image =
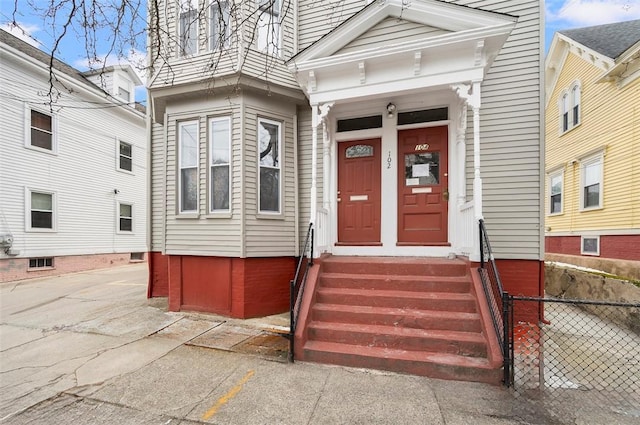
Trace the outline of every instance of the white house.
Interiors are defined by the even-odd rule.
[[[3,91],[0,106],[0,282],[91,269],[144,260],[147,249],[147,144],[145,112],[134,103],[133,92],[142,82],[129,67],[113,67],[96,74],[84,74],[58,60],[53,61],[54,84],[50,85],[50,56],[4,31],[0,31],[0,85]]]
[[[414,268],[422,275],[442,273],[463,262],[462,275],[469,276],[479,257],[478,221],[484,217],[505,285],[513,292],[534,295],[540,294],[543,264],[542,189],[543,185],[542,100],[542,2],[537,0],[475,1],[409,0],[349,0],[341,2],[302,0],[229,1],[215,0],[166,0],[150,10],[158,27],[151,30],[153,69],[148,83],[152,124],[150,296],[168,296],[170,310],[193,309],[245,317],[279,312],[288,309],[288,283],[310,226],[314,232],[314,257],[319,257],[308,285],[309,298],[301,309],[302,335],[296,335],[297,355],[307,359],[362,365],[362,353],[376,344],[363,336],[357,349],[344,348],[345,339],[359,340],[356,324],[373,324],[383,316],[353,318],[354,311],[380,295],[358,293]],[[393,293],[402,292],[425,276],[400,280]],[[336,273],[353,275],[355,269],[366,272],[369,283],[346,275],[334,282]],[[334,288],[348,281],[359,281],[353,288]],[[326,323],[343,320],[341,332]],[[440,293],[456,286],[440,283]],[[421,298],[414,292],[401,298]],[[335,307],[346,301],[352,308]],[[412,261],[431,266],[409,266]]]

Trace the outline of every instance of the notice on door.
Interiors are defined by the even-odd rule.
[[[368,199],[368,195],[354,195],[350,196],[350,201],[367,201]]]

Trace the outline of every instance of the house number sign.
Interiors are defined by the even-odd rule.
[[[428,150],[429,148],[429,144],[416,144],[415,147],[414,151]]]

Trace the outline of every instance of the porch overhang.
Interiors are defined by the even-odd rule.
[[[452,4],[435,0],[416,0],[405,6],[401,0],[386,0],[372,3],[334,30],[289,60],[287,64],[312,104],[361,100],[393,94],[394,96],[426,89],[448,88],[453,84],[482,81],[493,61],[515,25],[516,17]],[[437,29],[433,35],[418,39],[386,40],[359,48],[342,49],[385,19],[393,18]]]

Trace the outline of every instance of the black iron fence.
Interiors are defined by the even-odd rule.
[[[548,411],[557,413],[559,417],[570,417],[572,410],[582,408],[593,409],[593,415],[615,412],[640,422],[640,304],[508,296],[506,300],[506,312],[505,322],[510,336],[506,342],[507,356],[505,360],[506,384],[511,386],[516,395],[522,395],[530,399],[542,399]],[[518,311],[527,310],[544,311],[544,319],[539,323],[514,322],[514,309],[517,317]]]

